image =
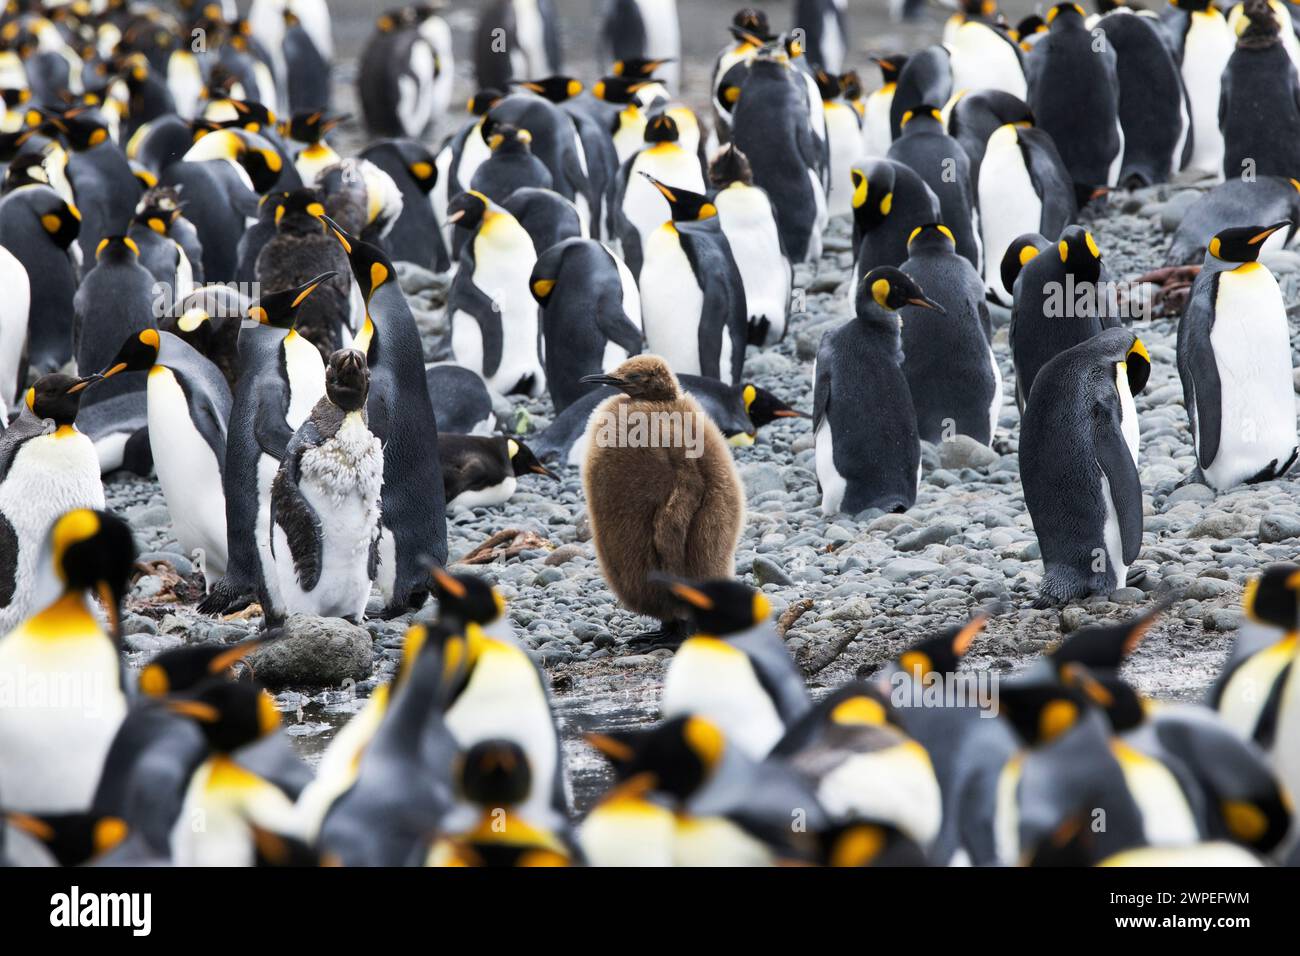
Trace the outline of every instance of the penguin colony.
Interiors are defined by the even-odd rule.
[[[1262,567],[1243,595],[1246,624],[1204,704],[1162,705],[1142,698],[1119,671],[1163,608],[1070,633],[985,701],[976,675],[959,667],[990,615],[915,640],[878,671],[813,700],[764,595],[733,576],[745,495],[730,453],[776,417],[809,417],[823,512],[904,512],[916,502],[922,440],[994,443],[1005,388],[1015,389],[1022,485],[1043,558],[1040,607],[1123,588],[1143,540],[1136,404],[1153,365],[1079,211],[1111,190],[1151,185],[1192,169],[1221,182],[1186,216],[1170,265],[1199,261],[1178,332],[1177,365],[1195,441],[1196,479],[1217,492],[1286,475],[1299,448],[1286,303],[1261,255],[1286,245],[1300,224],[1300,163],[1295,30],[1286,4],[1255,0],[1221,11],[1206,0],[1180,0],[1158,13],[1107,3],[1094,15],[1069,2],[1011,26],[990,2],[962,2],[935,46],[877,53],[878,90],[856,74],[843,0],[799,0],[789,32],[749,7],[722,24],[703,115],[684,104],[680,32],[673,0],[609,0],[599,34],[611,68],[588,84],[562,72],[560,21],[550,0],[483,2],[471,56],[477,81],[463,123],[451,115],[452,33],[434,6],[382,12],[358,64],[358,100],[370,143],[349,157],[330,144],[332,29],[324,0],[256,0],[242,19],[230,4],[16,1],[0,15],[1,199],[0,401],[0,679],[9,687],[72,677],[95,700],[17,699],[0,708],[0,861],[21,865],[887,865],[1300,864],[1293,798],[1300,793],[1300,565]],[[654,728],[588,735],[616,782],[576,821],[546,676],[517,639],[502,596],[484,578],[449,568],[447,521],[575,464],[581,468],[596,557],[617,600],[661,625],[640,640],[674,647]],[[333,738],[314,773],[296,755],[246,656],[282,639],[289,614],[361,620],[369,614],[409,619],[398,670]],[[129,525],[105,509],[103,474],[156,474],[180,546],[203,556],[201,613],[261,615],[263,634],[241,644],[187,643],[125,673],[120,620],[139,554]],[[809,416],[743,379],[745,355],[782,340],[797,317],[791,267],[818,259],[832,216],[852,224],[854,271],[844,322],[819,342]],[[446,363],[428,363],[396,262],[448,274]],[[511,395],[549,398],[556,416],[531,449],[497,417]],[[1009,309],[1013,383],[1001,380],[989,309]]]

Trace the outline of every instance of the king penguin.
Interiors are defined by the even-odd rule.
[[[663,200],[646,177],[651,177],[680,189],[700,193],[705,191],[704,174],[697,156],[681,146],[677,123],[672,116],[661,113],[647,123],[644,135],[645,145],[622,166],[614,187],[614,199],[611,205],[611,232],[620,242],[624,259],[635,277],[639,277],[648,238],[663,222]]]
[[[615,61],[628,61],[642,59],[664,61],[664,81],[671,92],[677,90],[681,81],[681,35],[678,21],[677,0],[605,0],[601,27],[601,38],[609,59]]]
[[[1174,0],[1163,21],[1178,60],[1191,111],[1192,150],[1188,165],[1219,178],[1224,166],[1224,142],[1219,122],[1223,74],[1234,51],[1235,37],[1224,16],[1211,0]]]
[[[975,210],[975,199],[968,159],[960,143],[946,132],[939,108],[922,104],[904,114],[900,122],[900,135],[889,148],[886,158],[906,165],[918,174],[939,200],[941,221],[950,229],[956,240],[958,253],[964,257],[978,270],[982,264]]]
[[[421,137],[429,124],[434,104],[434,87],[437,70],[437,58],[433,46],[421,32],[410,8],[382,13],[375,21],[375,27],[361,54],[358,65],[358,97],[367,129],[375,136],[396,137]]]
[[[1141,551],[1143,522],[1142,490],[1137,466],[1139,430],[1134,398],[1144,388],[1150,372],[1150,360],[1145,346],[1131,331],[1115,327],[1099,333],[1062,352],[1042,366],[1021,422],[1020,459],[1026,505],[1037,534],[1045,569],[1037,607],[1063,603],[1094,593],[1108,594],[1125,585],[1128,569]]]
[[[901,363],[899,310],[908,305],[943,313],[943,307],[925,295],[911,278],[894,267],[876,267],[862,281],[857,295],[856,318],[823,336],[814,366],[814,404],[815,464],[824,514],[855,514],[871,509],[900,512],[914,505],[921,471],[920,450],[915,411]]]
[[[72,357],[73,302],[79,279],[77,261],[71,251],[80,232],[82,215],[51,186],[34,184],[15,189],[0,198],[0,242],[21,264],[29,277],[38,276],[39,280],[30,283],[31,298],[27,353],[30,366],[37,375],[61,369]]]
[[[488,142],[491,154],[474,173],[470,185],[471,190],[481,193],[498,204],[502,203],[519,188],[551,189],[553,182],[550,172],[542,162],[531,154],[531,132],[499,122],[493,126]]]
[[[868,95],[865,102],[862,128],[863,138],[863,156],[877,158],[884,157],[893,139],[890,117],[893,97],[897,88],[899,74],[908,59],[904,54],[887,54],[872,57],[881,72],[881,85]]]
[[[1223,73],[1219,117],[1224,146],[1223,171],[1225,179],[1244,178],[1266,175],[1300,178],[1300,86],[1295,67],[1280,39],[1278,22],[1267,0],[1250,0],[1245,6],[1246,23]]]
[[[854,219],[853,240],[855,254],[853,285],[849,290],[850,300],[855,299],[857,286],[864,274],[879,266],[900,266],[906,260],[908,239],[917,226],[940,221],[941,209],[938,198],[921,177],[909,166],[894,159],[863,160],[852,169]]]
[[[1221,492],[1238,484],[1270,480],[1285,474],[1297,458],[1296,408],[1294,390],[1282,387],[1293,379],[1289,325],[1279,285],[1269,269],[1256,260],[1267,237],[1290,224],[1225,229],[1211,239],[1202,268],[1194,283],[1178,330],[1177,361],[1197,456],[1197,472],[1209,486]]]
[[[490,436],[455,434],[444,431],[440,433],[440,461],[443,472],[445,496],[449,512],[494,505],[507,501],[515,493],[518,478],[528,473],[539,474],[559,481],[558,476],[539,461],[533,453],[522,441],[499,434]]]

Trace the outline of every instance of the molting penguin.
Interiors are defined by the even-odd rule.
[[[450,318],[452,353],[457,363],[480,373],[493,389],[503,394],[539,395],[547,385],[539,354],[538,309],[528,282],[537,260],[531,237],[513,216],[481,194],[470,192],[459,195],[449,206],[448,221],[471,233],[461,249],[461,262],[448,295],[447,312]]]
[[[41,374],[61,369],[72,356],[73,302],[78,282],[77,265],[70,250],[79,235],[81,220],[79,211],[50,186],[33,185],[16,188],[0,199],[0,242],[22,266],[28,277],[39,276],[40,280],[31,283],[27,350],[29,363],[34,372]]]
[[[602,17],[601,36],[607,58],[613,61],[652,60],[662,62],[664,67],[664,82],[670,90],[676,90],[680,83],[681,36],[678,21],[676,0],[606,0]]]
[[[1116,51],[1106,42],[1099,49],[1084,21],[1084,10],[1070,1],[1056,4],[1047,14],[1050,33],[1034,46],[1026,59],[1029,84],[1028,102],[1040,127],[1051,135],[1074,184],[1078,203],[1084,205],[1095,188],[1115,185],[1123,158],[1124,140],[1119,115],[1119,86]]]
[[[1002,378],[992,347],[992,331],[980,274],[964,259],[956,254],[954,234],[944,225],[931,223],[917,228],[908,242],[909,257],[900,268],[943,307],[944,314],[909,305],[901,311],[903,366],[915,410],[919,438],[934,443],[963,433],[985,444],[991,444],[1001,410],[1003,391]]]
[[[226,435],[232,398],[224,376],[208,359],[174,334],[149,329],[125,339],[115,357],[100,372],[105,379],[124,372],[146,372],[149,433],[153,463],[172,521],[172,528],[184,553],[198,558],[208,585],[225,574],[227,559],[227,532],[222,477],[226,455]]]
[[[233,394],[222,477],[227,529],[227,574],[198,605],[199,612],[211,614],[238,610],[255,600],[261,603],[265,615],[275,620],[278,603],[278,578],[270,551],[270,495],[274,478],[291,436],[303,424],[325,389],[325,374],[318,349],[292,329],[296,312],[329,274],[325,274],[302,287],[268,293],[247,308],[247,317],[258,324],[240,331],[238,342],[240,374]]]
[[[649,236],[640,278],[643,322],[648,349],[663,357],[675,372],[715,377],[730,385],[740,381],[749,331],[743,281],[713,204],[704,196],[645,177],[660,192],[670,207],[671,218]]]
[[[900,121],[900,135],[890,147],[887,155],[889,159],[906,165],[918,174],[939,200],[941,221],[951,230],[956,240],[958,253],[967,259],[978,270],[981,265],[981,253],[975,218],[975,200],[968,159],[961,145],[945,131],[941,113],[937,108],[920,104],[914,111],[906,111]]]
[[[1033,383],[1043,366],[1056,355],[1108,328],[1119,324],[1118,307],[1099,249],[1090,232],[1079,226],[1072,226],[1063,233],[1056,249],[1033,255],[1033,247],[1017,243],[1007,250],[1007,260],[1015,259],[1022,266],[1015,280],[1009,339],[1016,375],[1016,400],[1021,412],[1030,400]],[[1004,277],[1015,266],[1004,262]]]
[[[446,562],[447,546],[444,497],[438,457],[437,426],[426,388],[422,348],[413,316],[397,282],[393,266],[380,249],[347,234],[326,219],[346,253],[366,305],[366,318],[352,345],[366,353],[371,375],[368,403],[371,430],[384,442],[383,529],[381,533],[378,582],[390,613],[421,607],[427,597],[427,561]]]
[[[640,353],[643,339],[640,294],[628,268],[602,244],[590,239],[572,238],[553,246],[540,255],[529,279],[529,288],[540,306],[543,339],[551,344],[545,357],[548,390],[557,414],[594,386],[581,384],[582,377],[600,372],[610,372],[630,356]]]
[[[1178,366],[1196,450],[1199,476],[1219,492],[1239,484],[1270,480],[1286,473],[1297,457],[1295,392],[1281,386],[1292,379],[1289,325],[1281,292],[1271,272],[1256,260],[1267,237],[1289,225],[1284,223],[1224,230],[1211,239],[1202,268],[1194,283],[1178,331],[1177,352]]]
[[[1143,344],[1130,330],[1107,329],[1057,355],[1040,369],[1021,423],[1020,462],[1026,502],[1039,541],[1045,569],[1037,606],[1064,603],[1091,593],[1109,594],[1125,584],[1127,571],[1141,549],[1143,518],[1142,491],[1137,465],[1139,430],[1133,398],[1146,385],[1151,363]]]
[[[78,509],[67,512],[27,545],[42,548],[39,580],[29,582],[41,609],[11,629],[0,643],[0,676],[12,687],[76,685],[92,696],[57,694],[46,700],[21,700],[0,710],[0,776],[5,780],[5,809],[38,814],[64,814],[88,810],[111,742],[128,708],[122,684],[122,669],[116,644],[120,607],[137,553],[129,528],[121,519],[102,511]],[[113,633],[106,633],[94,615],[88,593],[103,600]]]
[[[97,458],[91,441],[77,430],[74,423],[83,391],[99,377],[79,378],[51,372],[26,391],[18,418],[0,436],[0,631],[8,632],[36,608],[43,596],[36,585],[41,571],[39,552],[52,523],[61,515],[74,508],[103,508],[104,496]]]
[[[749,340],[751,344],[766,345],[781,341],[786,331],[792,285],[792,269],[783,249],[774,206],[766,192],[753,183],[752,171],[746,157],[733,142],[724,148],[714,159],[709,168],[710,183],[715,189],[713,203],[718,212],[718,219],[742,278],[749,321]]]
[[[856,301],[856,318],[823,336],[814,367],[814,405],[815,463],[824,514],[857,513],[873,508],[901,512],[915,503],[921,468],[916,416],[901,363],[898,311],[907,304],[943,313],[943,307],[927,297],[912,279],[894,267],[877,267],[862,280]]]
[[[1225,179],[1245,178],[1243,174],[1300,177],[1300,82],[1297,78],[1296,68],[1280,40],[1277,20],[1266,0],[1251,0],[1245,6],[1245,15],[1249,20],[1223,73],[1219,117],[1224,146],[1223,171]]]
[[[655,636],[680,637],[681,606],[663,587],[649,580],[652,571],[692,578],[725,578],[733,576],[734,553],[744,519],[744,493],[725,439],[695,401],[683,393],[668,365],[658,356],[644,355],[631,358],[611,374],[592,377],[597,383],[615,386],[621,393],[605,400],[590,419],[583,479],[596,553],[604,576],[614,594],[632,611],[661,620],[665,628]],[[679,421],[681,442],[663,438],[664,421]],[[659,429],[658,441],[650,442],[647,427]],[[626,435],[620,436],[620,420],[632,423]]]
[[[456,434],[444,431],[440,435],[440,460],[444,478],[444,488],[448,512],[452,511],[499,504],[509,499],[516,489],[518,477],[530,472],[558,480],[558,476],[540,462],[528,447],[519,440],[502,435],[484,436]]]
[[[532,155],[529,145],[533,137],[527,130],[500,123],[493,126],[487,142],[492,153],[475,171],[470,184],[471,190],[481,193],[498,204],[502,203],[518,188],[552,189],[553,181],[550,172],[542,162]]]
[[[368,429],[365,411],[370,378],[364,354],[352,348],[334,352],[327,365],[325,395],[289,442],[271,491],[272,550],[286,613],[302,613],[325,617],[340,617],[359,624],[377,571],[383,458],[381,443]]]
[[[802,675],[770,619],[770,604],[763,594],[736,580],[690,581],[666,579],[661,582],[683,604],[695,633],[679,646],[665,675],[660,711],[663,720],[695,713],[717,724],[735,745],[757,761],[766,757],[792,724],[812,706]]]
[[[1191,110],[1192,151],[1187,165],[1218,177],[1223,169],[1224,142],[1219,123],[1223,73],[1234,51],[1235,37],[1225,18],[1211,0],[1174,0],[1163,21],[1178,59]]]

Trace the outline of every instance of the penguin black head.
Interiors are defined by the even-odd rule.
[[[554,480],[560,480],[558,475],[545,466],[524,443],[514,438],[507,438],[507,447],[513,471],[516,476],[531,472],[548,477]]]
[[[264,295],[249,305],[246,315],[247,319],[279,329],[292,329],[296,321],[297,311],[310,295],[326,280],[336,277],[338,273],[332,271],[320,275],[297,287]]]
[[[651,79],[656,71],[664,65],[675,62],[675,58],[629,58],[615,61],[612,67],[612,72],[615,76],[640,79]]]
[[[748,416],[755,429],[761,428],[779,418],[808,418],[807,414],[800,412],[783,402],[773,392],[748,382],[742,389],[742,396]]]
[[[1039,33],[1048,32],[1047,22],[1040,16],[1036,14],[1031,14],[1018,22],[1012,31],[1013,38],[1023,43],[1029,37]]]
[[[1135,336],[1132,343],[1127,352],[1123,365],[1131,395],[1136,396],[1142,392],[1149,378],[1151,365],[1150,356],[1143,342]]]
[[[471,230],[478,228],[482,221],[489,207],[489,200],[481,193],[471,190],[460,194],[452,199],[448,205],[446,221],[459,227]]]
[[[169,229],[182,214],[182,202],[179,190],[175,187],[155,187],[144,193],[137,205],[133,221],[149,228],[160,235],[168,235]]]
[[[728,579],[689,581],[655,573],[652,577],[664,586],[681,604],[698,633],[719,637],[751,629],[767,620],[771,612],[770,602],[761,592],[739,581]]]
[[[365,354],[358,349],[346,348],[337,350],[331,355],[326,368],[326,392],[331,402],[345,412],[354,412],[366,407],[370,376]]]
[[[109,141],[109,131],[107,125],[82,108],[69,110],[58,116],[51,116],[50,121],[74,151],[81,152],[100,146]]]
[[[646,172],[640,172],[668,201],[673,222],[690,222],[713,218],[717,215],[717,208],[705,195],[690,191],[667,186]]]
[[[905,54],[884,54],[871,57],[881,71],[882,81],[885,86],[896,84],[900,73],[908,58]]]
[[[518,87],[531,91],[556,104],[562,103],[582,93],[584,88],[582,83],[575,78],[563,75],[554,75],[539,80],[519,81],[515,83]]]
[[[236,128],[255,134],[267,130],[275,130],[277,126],[276,116],[270,108],[259,102],[234,99],[227,99],[223,102],[233,108],[237,116],[221,123],[222,128]]]
[[[598,99],[612,104],[625,105],[633,102],[636,93],[650,84],[645,79],[614,76],[603,77],[592,86],[592,94]]]
[[[1219,232],[1211,238],[1207,248],[1208,254],[1222,261],[1238,263],[1256,262],[1266,240],[1275,233],[1290,226],[1289,219],[1267,226],[1254,226],[1230,228]]]
[[[909,254],[920,251],[930,250],[937,251],[950,251],[955,250],[955,237],[948,227],[940,223],[929,223],[916,227],[910,234],[907,243]]]
[[[946,316],[946,310],[938,303],[928,298],[914,280],[898,269],[887,265],[874,269],[863,278],[857,297],[859,317],[865,314],[863,307],[894,313],[907,306],[930,309]]]
[[[311,188],[299,188],[284,194],[275,207],[274,221],[278,231],[292,235],[317,235],[328,231],[321,217],[326,213],[318,190]]]
[[[682,800],[687,799],[705,783],[721,763],[726,749],[726,739],[721,729],[705,718],[693,715],[684,715],[665,721],[650,729],[630,731],[614,731],[586,736],[587,741],[609,760],[620,782],[643,779],[650,789],[660,790]]]
[[[283,160],[279,152],[263,137],[246,129],[219,127],[211,130],[210,125],[198,125],[195,131],[194,159],[224,159],[236,162],[246,171],[255,191],[260,194],[269,191],[278,182],[283,169]]]
[[[872,229],[884,222],[892,210],[895,170],[889,162],[874,162],[861,167],[855,165],[849,172],[854,191],[851,200],[854,212],[855,226],[864,231]]]
[[[832,74],[819,67],[813,72],[814,79],[823,100],[827,102],[838,98],[841,92],[840,79],[838,75]]]
[[[88,812],[53,815],[38,815],[15,811],[3,814],[3,822],[35,839],[63,866],[79,866],[107,853],[121,844],[130,834],[130,828],[126,821],[116,816]]]
[[[44,165],[45,146],[28,146],[17,151],[10,161],[4,176],[3,190],[6,194],[24,185],[49,185],[49,175]]]
[[[1247,616],[1255,621],[1278,627],[1289,633],[1295,631],[1300,624],[1300,565],[1288,563],[1279,563],[1266,566],[1260,575],[1253,577],[1247,582],[1243,596],[1243,608]]]
[[[116,638],[120,632],[120,610],[137,557],[137,549],[129,526],[121,519],[105,511],[80,509],[68,512],[54,522],[49,537],[54,566],[67,592],[93,591],[100,599],[109,618],[112,635]]]
[[[185,696],[169,698],[165,704],[168,709],[196,721],[212,749],[221,753],[228,753],[270,735],[280,728],[281,720],[273,698],[260,686],[252,682],[234,682],[212,678]]]
[[[1060,669],[1059,678],[1064,685],[1080,689],[1103,711],[1115,734],[1123,734],[1140,726],[1146,719],[1146,706],[1140,694],[1130,685],[1113,673],[1105,674],[1093,674],[1086,668],[1076,664],[1067,664]]]
[[[355,279],[362,293],[364,301],[368,303],[375,292],[394,277],[394,270],[390,260],[382,249],[347,233],[333,220],[323,215],[318,217],[329,227],[347,255]]]
[[[1145,613],[1123,622],[1081,628],[1066,636],[1047,656],[1058,669],[1068,663],[1077,663],[1098,671],[1117,670],[1125,659],[1133,652],[1168,605],[1164,603]]]
[[[138,260],[139,254],[139,247],[131,237],[121,235],[102,238],[97,246],[95,255],[97,262],[106,263],[134,262]]]
[[[138,678],[138,688],[143,695],[153,698],[161,698],[171,694],[186,692],[212,678],[223,675],[229,668],[265,643],[268,638],[258,637],[230,646],[212,643],[185,646],[164,651],[143,668]]]
[[[481,117],[486,116],[490,109],[503,99],[504,95],[500,90],[493,88],[484,88],[475,92],[467,102],[466,109],[472,115]]]
[[[642,354],[628,359],[611,373],[584,376],[580,381],[584,383],[593,383],[615,387],[632,398],[650,401],[672,401],[680,396],[680,388],[676,378],[667,363],[658,355]]]
[[[1170,0],[1171,5],[1181,10],[1189,12],[1204,12],[1210,9],[1214,0]]]
[[[505,603],[499,592],[486,580],[478,576],[466,573],[453,574],[440,567],[434,566],[430,572],[433,584],[432,590],[439,603],[439,620],[458,626],[467,623],[488,624],[501,617],[505,609]]]
[[[494,125],[487,139],[488,146],[495,153],[507,154],[518,153],[527,154],[531,153],[532,136],[528,130],[516,127],[510,124],[500,123]]]
[[[1029,746],[1034,747],[1048,744],[1075,728],[1092,705],[1091,699],[1077,688],[1056,682],[1026,683],[1006,681],[999,685],[997,705],[999,714],[1009,719],[1018,736]]]
[[[69,426],[74,423],[84,389],[99,380],[98,374],[82,378],[59,373],[50,373],[41,377],[25,392],[24,400],[28,408],[39,418],[51,420],[59,427]]]
[[[752,169],[747,157],[733,142],[721,149],[713,159],[709,167],[709,180],[714,187],[720,190],[736,183],[748,186],[753,184]]]
[[[769,20],[765,11],[750,7],[746,7],[737,11],[733,16],[729,29],[736,38],[751,43],[756,47],[775,38],[771,30]]]
[[[348,118],[346,114],[329,114],[318,110],[309,112],[305,111],[294,113],[284,130],[291,140],[307,144],[318,144],[328,133]]]
[[[1088,282],[1095,282],[1101,275],[1102,253],[1091,233],[1080,226],[1071,226],[1063,232],[1057,246],[1057,254],[1066,271]]]
[[[989,618],[987,614],[979,613],[964,625],[951,627],[939,633],[919,640],[900,655],[896,661],[899,669],[919,680],[933,674],[946,674],[955,672],[961,659],[968,651],[975,638],[982,632]]]
[[[934,128],[936,123],[941,129],[943,124],[943,118],[941,110],[936,106],[922,104],[914,107],[904,112],[900,120],[900,131],[904,130],[914,123],[913,129]]]
[[[1014,284],[1024,266],[1037,256],[1048,244],[1047,240],[1036,233],[1025,233],[1012,241],[1003,257],[1000,269],[1002,281],[1007,290],[1014,290]]]
[[[100,374],[104,378],[110,378],[123,372],[147,371],[152,368],[156,360],[161,344],[159,332],[155,329],[146,329],[127,338],[116,356]]]
[[[78,239],[81,227],[81,215],[76,206],[66,202],[56,195],[42,197],[42,206],[38,207],[41,225],[58,248],[67,249]]]
[[[9,110],[13,110],[23,106],[30,102],[31,94],[30,89],[26,88],[6,87],[0,91],[0,98],[2,98],[4,106]]]
[[[1083,8],[1076,3],[1070,2],[1063,2],[1056,4],[1048,10],[1045,16],[1045,21],[1050,27],[1058,24],[1069,27],[1081,25],[1086,18],[1086,13]]]
[[[645,142],[655,144],[669,142],[677,142],[679,138],[679,132],[677,124],[674,118],[666,113],[659,113],[649,120],[646,126],[644,137]]]
[[[523,802],[528,796],[532,783],[532,773],[526,753],[515,741],[504,739],[490,739],[477,742],[460,757],[456,775],[461,794],[466,800],[482,807],[507,808]]]

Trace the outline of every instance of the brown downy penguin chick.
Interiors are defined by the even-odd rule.
[[[680,602],[651,577],[655,572],[692,579],[731,578],[734,572],[734,554],[744,520],[744,493],[725,438],[692,397],[684,393],[666,362],[658,356],[642,354],[624,362],[610,374],[586,376],[583,381],[613,386],[622,392],[602,402],[589,420],[583,478],[595,550],[605,579],[622,604],[634,612],[661,620],[664,628],[644,636],[653,640],[678,641],[686,634]]]

